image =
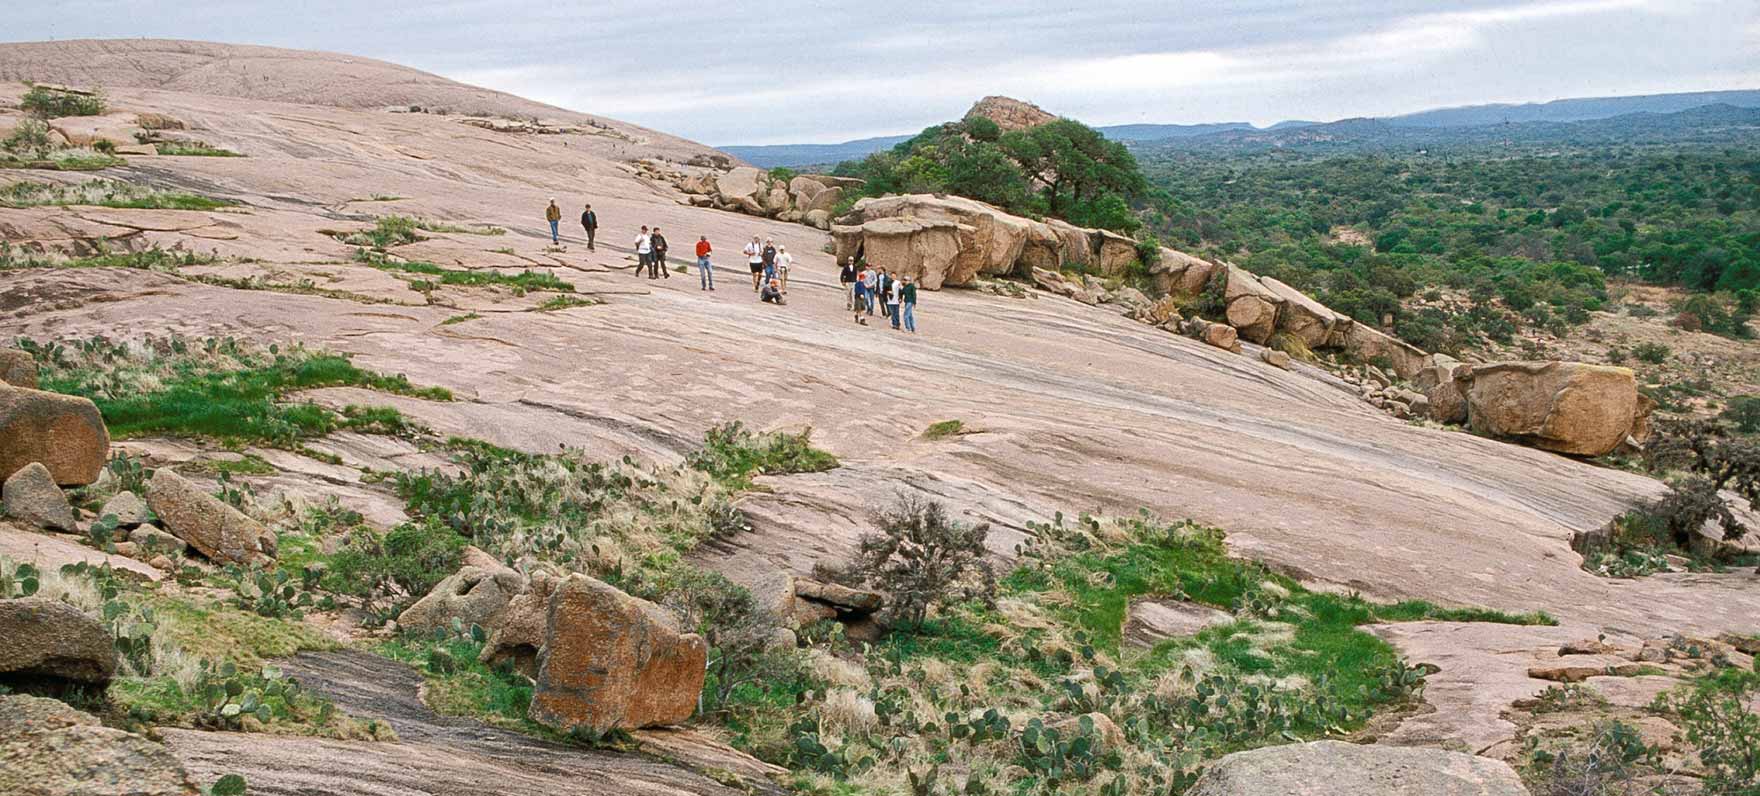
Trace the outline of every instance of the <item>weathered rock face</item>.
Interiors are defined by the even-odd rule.
[[[129,491],[121,491],[105,502],[98,512],[99,516],[115,516],[119,527],[131,528],[150,521],[153,516],[145,501]]]
[[[1189,793],[1193,796],[1265,796],[1272,793],[1293,796],[1528,796],[1528,791],[1507,763],[1467,754],[1430,749],[1350,744],[1332,740],[1279,746],[1229,754],[1205,772]]]
[[[146,489],[149,506],[164,522],[166,529],[213,561],[230,563],[259,563],[275,556],[276,542],[272,533],[260,523],[202,490],[167,468],[159,468],[148,482]]]
[[[1512,439],[1540,448],[1573,455],[1600,456],[1612,451],[1630,434],[1640,410],[1633,372],[1624,368],[1560,362],[1506,362],[1475,365],[1468,397],[1470,423],[1474,431]]]
[[[1425,366],[1414,378],[1414,385],[1426,397],[1429,417],[1437,422],[1457,424],[1466,422],[1468,414],[1467,392],[1473,371],[1472,366],[1439,354],[1432,356],[1430,364]]]
[[[117,660],[113,639],[102,623],[67,603],[36,597],[0,600],[0,643],[0,673],[47,676],[82,682],[107,683],[116,672]]]
[[[1005,132],[1031,128],[1056,120],[1056,116],[1045,111],[1034,104],[1004,96],[993,95],[984,97],[974,104],[965,115],[965,119],[980,117],[993,121]]]
[[[865,223],[858,227],[833,227],[833,233],[840,241],[840,251],[846,246],[852,246],[852,252],[859,251],[870,266],[913,277],[923,289],[934,290],[948,283],[950,273],[957,277],[955,266],[961,252],[960,243],[963,231],[960,225],[951,222],[903,217],[879,219]]]
[[[772,178],[766,171],[747,166],[736,167],[723,171],[711,168],[687,173],[671,170],[644,160],[641,175],[653,180],[670,183],[685,195],[686,202],[695,206],[709,207],[794,222],[806,221],[810,213],[821,212],[828,221],[831,211],[842,201],[845,191],[863,184],[863,180],[822,175],[796,175],[786,182]]]
[[[68,486],[85,485],[93,482],[106,461],[109,444],[108,432],[95,405],[88,399],[8,386],[0,386],[0,479],[31,463],[40,462],[48,468],[56,483]]]
[[[16,349],[0,349],[0,384],[29,389],[35,389],[38,385],[35,359],[27,352]]]
[[[435,586],[428,594],[404,611],[397,619],[400,629],[422,633],[450,628],[455,619],[465,628],[475,625],[491,630],[514,597],[524,589],[524,579],[516,572],[506,569],[494,570],[467,565]]]
[[[1362,361],[1368,361],[1385,358],[1401,378],[1412,378],[1426,365],[1426,352],[1382,332],[1364,323],[1352,323],[1344,327],[1340,346]]]
[[[1241,338],[1261,345],[1275,332],[1279,306],[1282,301],[1254,275],[1236,266],[1228,265],[1227,270],[1225,295],[1227,322],[1239,332]]]
[[[165,746],[129,732],[102,726],[96,717],[77,710],[58,700],[19,694],[0,695],[0,792],[16,796],[195,796],[198,792],[189,780],[181,763]]]
[[[1152,599],[1133,602],[1129,607],[1121,635],[1125,642],[1137,647],[1148,648],[1168,639],[1196,634],[1207,627],[1234,622],[1234,617],[1227,612],[1197,603],[1168,599]]]
[[[1260,283],[1282,301],[1276,329],[1300,339],[1310,350],[1328,345],[1343,317],[1336,313],[1300,291],[1280,281],[1267,277],[1261,277]]]
[[[533,720],[564,731],[580,728],[601,732],[616,728],[632,729],[683,722],[693,713],[703,685],[707,648],[701,636],[682,632],[666,610],[584,575],[572,575],[557,586],[549,606],[544,643],[539,655],[539,669],[529,715]]]
[[[43,529],[68,532],[76,531],[75,517],[64,494],[55,483],[48,469],[40,463],[33,462],[5,479],[0,495],[0,503],[4,508],[4,514]]]
[[[532,574],[525,591],[515,596],[510,600],[491,633],[479,658],[481,662],[491,666],[509,663],[518,671],[535,678],[538,672],[538,657],[547,633],[549,606],[556,587],[561,581],[547,573],[540,572]]]

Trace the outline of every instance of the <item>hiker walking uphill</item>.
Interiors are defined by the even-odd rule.
[[[695,253],[700,274],[701,289],[707,291],[714,291],[714,277],[713,264],[711,259],[712,247],[705,235],[700,237],[695,247]]]
[[[666,255],[668,248],[668,244],[659,227],[654,227],[650,236],[650,249],[651,253],[648,273],[650,279],[656,279],[656,268],[660,274],[669,280],[670,274],[666,264]]]
[[[764,265],[763,248],[760,244],[760,237],[754,235],[750,243],[745,246],[743,252],[747,257],[751,273],[754,292],[758,292],[762,284]]]
[[[586,204],[580,219],[586,236],[589,251],[595,251],[595,238],[598,225],[598,219],[590,204]]]
[[[560,245],[559,234],[559,224],[562,217],[562,213],[556,202],[556,198],[551,198],[548,206],[546,210],[546,218],[548,222],[553,243],[553,245]]]
[[[635,274],[639,278],[645,269],[651,265],[651,235],[648,227],[643,224],[635,241],[634,246],[638,259]]]

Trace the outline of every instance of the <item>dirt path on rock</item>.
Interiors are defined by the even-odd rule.
[[[253,796],[507,796],[511,794],[542,794],[546,796],[606,796],[611,793],[644,796],[731,796],[748,792],[726,786],[693,772],[640,755],[565,747],[488,726],[469,718],[439,716],[420,701],[421,674],[406,666],[365,652],[306,653],[281,662],[283,669],[311,691],[331,699],[339,710],[360,718],[385,720],[399,734],[398,742],[370,742],[162,729],[164,740],[188,768],[196,782],[209,782],[227,773],[243,774]],[[756,793],[782,793],[770,783],[754,783]]]

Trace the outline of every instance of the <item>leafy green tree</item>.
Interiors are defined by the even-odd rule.
[[[1147,184],[1134,157],[1121,143],[1108,140],[1096,130],[1073,120],[1059,119],[1042,125],[1003,134],[999,144],[1042,189],[1050,214],[1068,218],[1078,207],[1101,200],[1108,195],[1117,195],[1128,201],[1140,198],[1147,192]]]

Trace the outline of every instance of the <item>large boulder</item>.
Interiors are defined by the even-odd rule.
[[[549,604],[557,585],[562,581],[544,572],[535,572],[530,578],[526,590],[511,599],[490,634],[478,660],[487,665],[497,666],[505,663],[529,677],[537,677],[539,652],[543,645],[548,625]]]
[[[1227,265],[1225,293],[1227,322],[1237,330],[1241,338],[1253,343],[1264,344],[1276,330],[1278,307],[1282,301],[1254,275],[1234,265]]]
[[[56,483],[67,487],[93,483],[108,457],[109,435],[97,407],[89,399],[36,390],[0,385],[0,479],[31,463],[39,462],[48,468]]]
[[[75,147],[88,147],[105,140],[119,146],[134,145],[137,141],[135,134],[141,131],[134,113],[116,113],[107,115],[66,117],[49,120],[47,124]]]
[[[1150,271],[1159,288],[1167,293],[1188,296],[1195,296],[1202,292],[1219,265],[1180,251],[1163,247],[1155,264]]]
[[[1316,349],[1327,345],[1332,338],[1334,328],[1338,325],[1341,316],[1304,293],[1278,280],[1268,277],[1261,277],[1259,282],[1282,302],[1277,322],[1277,330],[1301,340],[1309,349]]]
[[[959,249],[945,276],[944,283],[954,285],[966,284],[979,275],[1002,275],[1016,272],[1029,241],[1043,241],[1055,238],[1048,227],[1039,222],[1009,214],[991,205],[960,197],[917,194],[864,199],[856,203],[851,214],[855,220],[864,222],[893,218],[910,218],[933,222],[946,222],[956,225],[960,233]]]
[[[148,506],[158,515],[167,530],[213,561],[228,563],[261,563],[274,557],[276,548],[276,538],[265,526],[186,480],[168,468],[158,468],[146,485]]]
[[[768,191],[767,181],[763,172],[754,167],[739,167],[719,176],[715,179],[716,191],[724,205],[754,215],[762,215],[764,211],[763,200]]]
[[[1414,387],[1427,398],[1429,417],[1437,422],[1457,424],[1466,422],[1468,414],[1467,392],[1472,374],[1472,366],[1441,354],[1431,356],[1429,363],[1413,378]]]
[[[1594,457],[1611,452],[1630,434],[1639,414],[1640,403],[1632,371],[1626,368],[1565,362],[1502,362],[1474,366],[1468,399],[1470,425],[1475,431],[1562,453]]]
[[[962,232],[961,226],[953,222],[905,217],[890,217],[866,222],[858,227],[833,227],[833,233],[843,240],[853,237],[860,239],[851,249],[859,252],[870,266],[884,268],[891,273],[913,276],[923,289],[934,290],[949,282],[949,276],[960,256]],[[840,254],[846,245],[839,243]]]
[[[1206,771],[1189,792],[1188,796],[1462,796],[1528,796],[1528,792],[1512,768],[1504,762],[1463,753],[1435,749],[1354,744],[1335,741],[1322,741],[1269,747],[1227,755]]]
[[[465,628],[477,625],[487,629],[493,628],[513,598],[525,588],[525,579],[515,571],[504,567],[490,568],[467,565],[437,584],[428,594],[404,611],[397,619],[400,629],[424,634],[449,629],[455,619]]]
[[[46,530],[72,532],[77,530],[73,511],[65,495],[56,484],[48,469],[40,463],[33,462],[5,479],[0,491],[0,506],[3,506],[5,515]]]
[[[708,646],[699,635],[684,632],[664,609],[589,577],[576,574],[559,583],[550,602],[544,640],[538,659],[538,676],[528,715],[535,721],[565,732],[581,729],[597,732],[681,723],[693,714],[704,682]]]
[[[0,646],[0,674],[45,676],[88,683],[106,683],[113,677],[118,666],[113,637],[99,620],[66,603],[37,597],[0,599]]]
[[[1003,132],[1026,129],[1057,120],[1056,116],[1031,103],[1004,96],[993,95],[982,98],[970,108],[964,118],[982,117],[994,121]]]
[[[36,389],[38,385],[36,364],[34,359],[28,352],[17,349],[0,349],[0,384],[29,389]]]
[[[1352,322],[1345,327],[1340,346],[1360,361],[1371,361],[1384,359],[1401,378],[1409,379],[1415,377],[1428,361],[1426,352],[1365,324]]]
[[[1130,271],[1139,261],[1135,239],[1107,230],[1093,230],[1090,235],[1095,247],[1094,256],[1100,273],[1109,276],[1120,276]]]
[[[0,695],[0,793],[16,796],[196,796],[199,792],[191,783],[180,761],[166,746],[130,732],[103,726],[97,718],[54,699],[18,694]]]

